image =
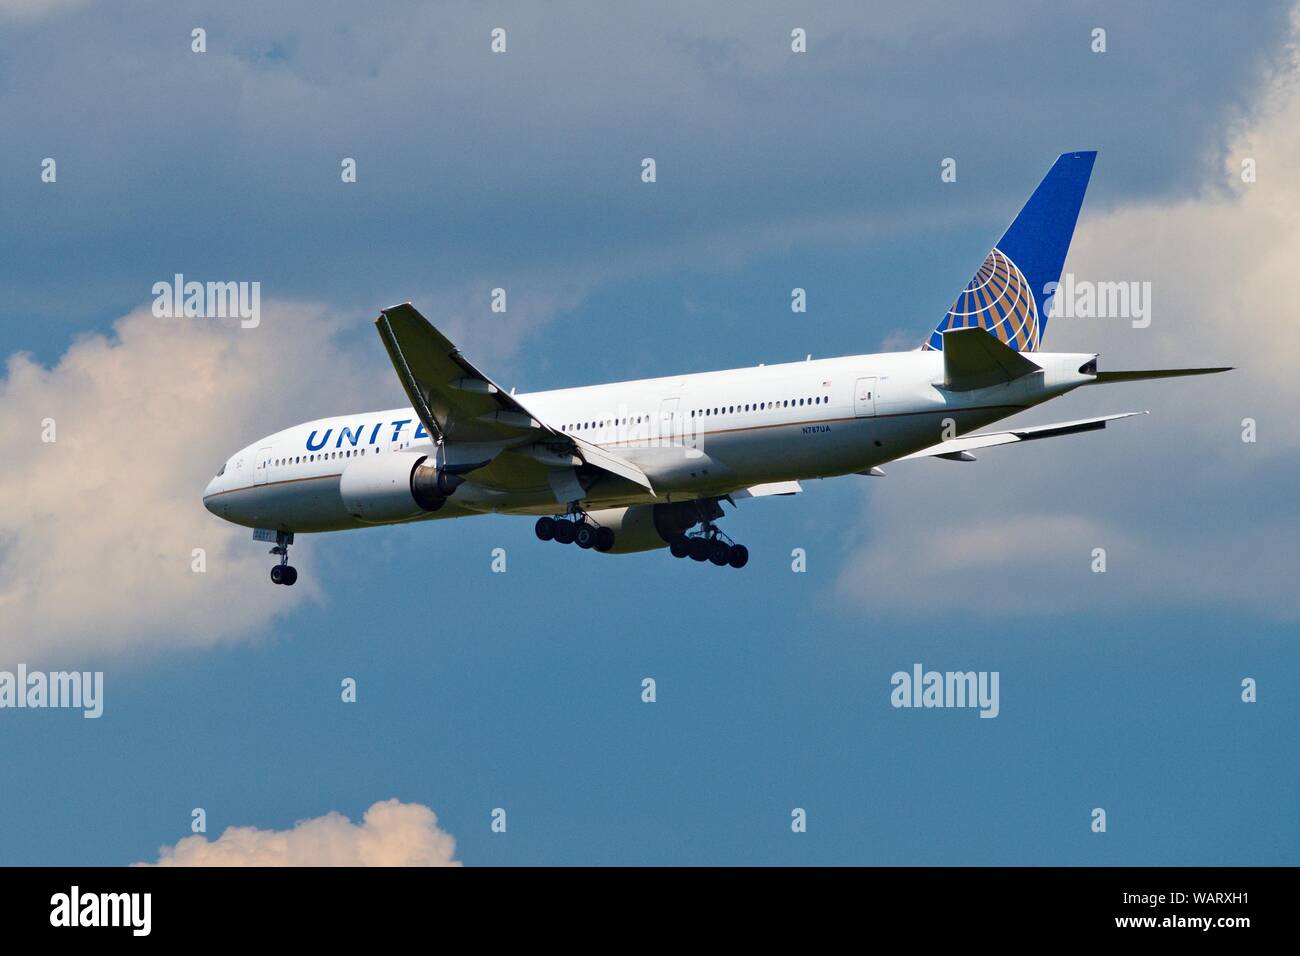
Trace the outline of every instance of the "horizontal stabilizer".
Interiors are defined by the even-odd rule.
[[[1103,371],[1096,373],[1095,379],[1087,384],[1098,384],[1166,378],[1219,373],[1232,370],[1232,367],[1214,367],[1210,368],[1172,369],[1117,371]]]
[[[967,328],[943,332],[944,388],[956,391],[967,391],[1006,383],[1041,370],[1041,367],[981,328]]]
[[[965,461],[971,459],[959,457],[974,449],[1103,429],[1107,422],[1147,413],[1143,412],[1129,412],[1081,420],[1028,427],[1000,432],[979,434],[952,439],[902,457],[899,461],[930,457],[938,457]]]

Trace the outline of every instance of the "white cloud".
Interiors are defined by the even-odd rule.
[[[200,497],[206,482],[230,453],[257,437],[309,418],[364,407],[384,407],[401,402],[401,393],[377,339],[370,353],[342,350],[332,339],[345,323],[317,306],[268,302],[256,330],[202,319],[157,319],[145,307],[117,321],[112,335],[79,338],[51,369],[22,354],[11,356],[0,384],[0,461],[0,607],[0,663],[71,663],[81,667],[97,659],[167,647],[198,647],[258,632],[272,617],[317,594],[310,570],[311,543],[300,538],[293,559],[305,574],[294,589],[269,587],[267,546],[253,542],[250,531],[222,522],[204,510]],[[190,570],[194,548],[206,550],[206,574]],[[42,443],[42,421],[54,419],[57,441]]]
[[[1294,158],[1300,151],[1300,71],[1293,56],[1287,70],[1262,91],[1252,121],[1223,134],[1228,160],[1221,179],[1194,201],[1127,207],[1102,216],[1084,211],[1067,266],[1079,279],[1151,281],[1154,290],[1151,327],[1136,330],[1127,319],[1055,319],[1047,332],[1049,349],[1100,352],[1102,369],[1233,364],[1238,370],[1220,376],[1085,389],[1032,415],[1041,422],[1112,411],[1151,409],[1151,416],[1115,424],[1107,432],[988,450],[973,465],[924,460],[888,467],[889,478],[869,485],[861,536],[836,581],[844,600],[884,611],[1003,614],[1135,605],[1234,606],[1265,615],[1300,616],[1300,599],[1293,582],[1297,506],[1294,491],[1300,424],[1291,411],[1300,400],[1300,379],[1293,366],[1300,349],[1296,270],[1300,257],[1300,178],[1294,174]],[[1242,418],[1257,419],[1259,439],[1254,445],[1240,441]],[[1090,556],[1094,547],[1107,548],[1107,574],[1092,574]],[[1241,182],[1241,160],[1256,160],[1258,182]],[[1103,151],[1093,180],[1107,175]]]
[[[162,847],[155,866],[457,866],[454,837],[439,828],[436,815],[426,806],[392,799],[374,803],[365,813],[361,823],[356,825],[337,812],[296,823],[291,830],[262,830],[252,827],[230,827],[212,842],[200,834],[184,838],[174,846]]]

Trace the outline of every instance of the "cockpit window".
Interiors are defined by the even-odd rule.
[[[226,469],[226,465],[227,464],[223,463],[216,474],[217,478],[223,475]]]

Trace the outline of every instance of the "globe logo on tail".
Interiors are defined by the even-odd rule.
[[[983,328],[1016,351],[1037,351],[1041,335],[1037,306],[1030,284],[1015,262],[995,247],[988,255],[980,268],[935,330],[923,349],[942,349],[942,333],[949,330],[973,327]]]

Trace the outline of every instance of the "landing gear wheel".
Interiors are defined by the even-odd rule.
[[[271,569],[270,575],[274,584],[292,585],[297,579],[297,571],[288,564],[289,557],[288,550],[293,541],[293,532],[276,531],[276,545],[268,552],[279,557],[279,563]]]
[[[569,544],[574,543],[576,527],[573,522],[567,521],[556,521],[554,531],[554,540],[562,544]]]
[[[291,586],[295,584],[298,577],[297,569],[293,566],[285,565],[283,568],[283,579],[282,583],[286,586]]]
[[[594,543],[595,550],[602,553],[609,552],[613,547],[615,543],[615,535],[612,529],[605,527],[601,527],[596,530],[595,545]]]
[[[709,542],[709,546],[708,559],[716,566],[722,567],[727,565],[730,557],[731,548],[726,542],[716,538]]]
[[[556,536],[556,522],[554,518],[550,517],[540,517],[536,523],[535,527],[535,531],[537,538],[543,541],[548,541],[553,540]]]
[[[738,569],[742,568],[747,564],[749,557],[748,549],[742,545],[732,545],[728,561],[731,567]]]
[[[580,548],[589,549],[593,547],[596,542],[597,530],[593,525],[583,522],[575,527],[574,537],[574,541]]]
[[[670,552],[676,558],[683,559],[689,556],[690,548],[690,539],[684,536],[679,536],[670,541]]]
[[[689,539],[689,548],[688,553],[690,558],[698,562],[702,562],[708,559],[710,551],[710,542],[706,538],[699,537]]]

